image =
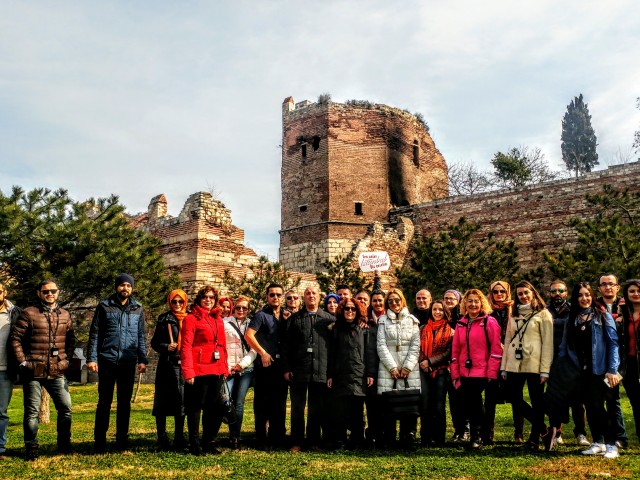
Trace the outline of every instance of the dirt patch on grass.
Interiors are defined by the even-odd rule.
[[[547,460],[525,468],[528,471],[535,474],[540,478],[560,478],[583,479],[632,478],[632,472],[625,468],[614,461],[610,461],[600,458],[595,459],[586,463],[584,458],[566,458],[560,459]]]

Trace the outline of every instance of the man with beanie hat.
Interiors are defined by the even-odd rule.
[[[135,283],[133,277],[125,272],[116,277],[115,284],[116,293],[100,303],[96,309],[90,329],[87,353],[87,367],[89,371],[98,373],[98,403],[96,411],[94,433],[95,453],[103,453],[106,449],[106,433],[108,429],[110,413],[115,385],[117,384],[116,448],[125,451],[128,447],[128,436],[131,402],[136,371],[143,373],[148,362],[146,355],[146,323],[142,305],[131,297]]]

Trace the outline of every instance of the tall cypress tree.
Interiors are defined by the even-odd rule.
[[[574,98],[568,106],[562,121],[561,147],[563,160],[569,171],[575,171],[577,177],[582,173],[591,171],[594,166],[598,164],[598,155],[596,151],[597,143],[597,139],[594,131],[591,125],[591,116],[581,93],[579,96]]]

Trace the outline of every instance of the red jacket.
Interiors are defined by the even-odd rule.
[[[220,309],[216,307],[207,314],[206,310],[198,306],[194,306],[191,313],[185,317],[182,327],[180,351],[182,371],[185,380],[199,376],[228,374],[226,343],[226,339],[223,321],[220,314]],[[218,351],[219,359],[215,358]]]
[[[450,368],[452,380],[457,380],[461,377],[468,377],[496,379],[501,365],[502,351],[502,345],[500,341],[501,328],[493,317],[486,315],[475,318],[471,324],[468,337],[467,334],[469,318],[465,315],[457,324],[454,334],[452,349],[452,358]],[[465,366],[469,356],[473,362],[470,369]],[[486,323],[486,336],[485,333],[485,321]]]

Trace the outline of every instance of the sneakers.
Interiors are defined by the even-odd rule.
[[[584,455],[604,455],[608,450],[607,446],[604,445],[606,444],[600,443],[592,443],[589,449],[585,450],[584,449],[581,453]],[[616,449],[616,455],[617,453],[617,447]]]
[[[614,459],[618,457],[619,456],[618,447],[615,445],[606,445],[606,451],[604,455],[604,458],[610,459]]]
[[[588,440],[586,436],[582,434],[581,434],[576,437],[576,444],[579,446],[589,446],[591,445]]]

